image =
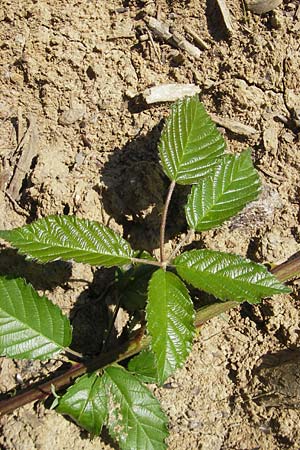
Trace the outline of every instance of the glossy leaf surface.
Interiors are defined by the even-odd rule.
[[[188,97],[175,103],[172,108],[171,113],[163,129],[159,145],[159,150],[162,166],[169,179],[180,184],[193,184],[198,182],[203,176],[207,175],[216,164],[219,157],[223,154],[225,147],[225,142],[222,136],[200,102],[197,96],[192,97]]]
[[[62,350],[70,344],[71,340],[71,329],[69,321],[62,313],[60,309],[44,296],[41,298],[31,285],[27,284],[21,279],[11,279],[4,277],[0,277],[0,354],[13,358],[20,359],[46,359],[51,357]]]
[[[67,392],[60,398],[58,407],[56,409],[57,412],[70,416],[76,423],[95,435],[99,435],[101,431],[102,427],[106,420],[108,412],[107,405],[107,397],[103,380],[96,372],[91,374],[87,374],[78,379],[75,384],[68,388]]]
[[[74,216],[49,216],[22,227],[5,231],[0,231],[0,237],[8,241],[22,253],[41,262],[49,262],[57,259],[72,260],[93,265],[101,265],[107,267],[129,263],[133,252],[129,244],[120,236],[112,230],[97,222],[78,218]]]
[[[193,186],[186,207],[186,217],[190,228],[199,231],[208,230],[219,226],[225,221],[239,212],[250,202],[256,199],[260,191],[260,182],[258,174],[254,168],[252,163],[250,150],[248,150],[239,155],[227,155],[221,158],[219,164],[213,169],[211,174],[200,181],[197,185]]]
[[[159,269],[153,275],[149,283],[148,300],[146,310],[147,328],[151,337],[151,348],[155,355],[158,379],[159,383],[163,383],[175,370],[183,365],[190,351],[194,332],[194,308],[187,289],[181,280],[175,274]]]
[[[183,279],[195,287],[209,293],[222,300],[232,300],[241,302],[246,301],[253,303],[259,302],[264,297],[271,296],[274,294],[290,292],[289,288],[280,283],[263,265],[255,263],[238,255],[224,253],[204,249],[206,250],[194,250],[186,252],[176,258],[174,262],[178,273]]]
[[[158,401],[152,394],[135,376],[119,366],[111,366],[106,368],[103,377],[104,383],[109,397],[109,415],[107,423],[110,435],[117,440],[122,450],[162,450],[166,449],[165,440],[168,434],[167,429],[167,420],[165,415],[162,411]]]
[[[144,350],[129,361],[128,368],[129,371],[135,373],[142,382],[149,383],[157,383],[157,374],[156,363],[154,353],[150,350]]]

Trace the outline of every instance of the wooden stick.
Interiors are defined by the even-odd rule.
[[[196,59],[200,59],[201,55],[201,51],[195,46],[189,42],[181,35],[177,32],[173,30],[171,31],[168,25],[158,20],[153,17],[146,17],[145,20],[148,26],[153,33],[163,41],[167,42],[174,47],[181,49],[187,52],[191,56]]]
[[[195,32],[187,25],[185,25],[184,28],[187,33],[193,38],[195,43],[203,50],[207,50],[210,48],[208,44]]]
[[[246,125],[233,119],[221,117],[214,114],[210,114],[210,115],[214,122],[223,127],[234,133],[244,136],[249,136],[257,134],[258,132],[256,129],[248,125]]]
[[[11,198],[17,201],[19,199],[20,193],[22,186],[23,181],[30,169],[31,164],[33,159],[37,154],[37,147],[38,139],[37,132],[36,123],[34,118],[29,118],[29,124],[28,129],[22,137],[18,136],[18,145],[15,153],[19,150],[22,152],[16,164],[15,165],[15,169],[7,191]],[[18,120],[21,120],[20,116]]]
[[[231,18],[231,16],[230,12],[228,8],[225,0],[217,0],[218,5],[226,28],[229,34],[232,34],[234,30]]]

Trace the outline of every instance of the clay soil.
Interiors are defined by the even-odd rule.
[[[250,147],[264,186],[261,198],[237,219],[197,238],[199,246],[237,253],[260,262],[280,263],[299,251],[300,234],[299,217],[300,156],[299,143],[300,83],[300,10],[298,1],[284,1],[275,11],[258,16],[246,12],[240,0],[228,0],[234,31],[227,33],[215,0],[102,1],[4,0],[0,7],[0,126],[0,229],[11,229],[50,214],[74,214],[99,221],[122,233],[137,248],[157,250],[159,219],[168,184],[159,167],[156,148],[162,124],[170,105],[166,103],[145,105],[137,96],[147,88],[164,83],[194,83],[201,89],[201,98],[209,112],[254,128],[256,132],[234,131],[227,126],[221,129],[232,153]],[[168,448],[174,450],[235,450],[300,449],[300,373],[299,369],[300,311],[299,284],[295,279],[291,284],[292,294],[265,300],[258,307],[246,304],[207,323],[195,341],[192,352],[185,366],[161,388],[153,388],[169,418]],[[96,352],[101,338],[101,325],[105,318],[99,308],[99,298],[113,273],[80,265],[57,262],[43,266],[27,262],[3,243],[0,258],[0,273],[23,276],[70,315],[74,329],[74,348]],[[117,448],[105,433],[92,439],[86,432],[42,404],[29,404],[0,420],[0,448],[4,450],[80,450]],[[14,387],[20,388],[54,370],[61,364],[58,360],[43,363],[2,359],[0,363],[0,389],[3,395]],[[198,59],[159,40],[149,30],[144,19],[145,9],[186,37],[185,25],[197,33],[207,45]],[[185,229],[184,221],[178,218],[183,193],[179,188],[170,212],[170,225],[167,230],[167,250],[174,246]]]

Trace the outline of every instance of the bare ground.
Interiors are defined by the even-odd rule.
[[[242,2],[231,0],[227,2],[232,14],[234,30],[230,37],[227,33],[215,1],[148,1],[148,9],[183,35],[187,24],[208,44],[198,60],[171,47],[168,42],[152,41],[142,13],[143,2],[114,0],[82,2],[5,0],[0,7],[1,88],[0,93],[0,158],[2,162],[0,177],[0,229],[19,226],[49,214],[72,214],[100,221],[120,232],[137,248],[157,249],[159,216],[168,185],[157,166],[156,147],[162,120],[168,112],[169,104],[139,105],[132,99],[146,88],[163,83],[195,83],[201,88],[201,97],[209,112],[255,127],[257,133],[245,135],[222,128],[231,152],[240,151],[249,146],[265,187],[262,197],[256,206],[236,220],[199,238],[207,247],[241,254],[261,262],[280,263],[299,250],[300,235],[299,216],[300,155],[299,140],[300,84],[299,73],[300,11],[298,2],[284,2],[273,12],[258,16],[245,13]],[[209,450],[300,449],[299,415],[299,282],[292,283],[293,293],[265,301],[259,306],[243,305],[240,309],[212,320],[202,328],[186,366],[163,386],[155,391],[170,419],[169,449],[202,449]],[[27,263],[13,251],[4,247],[0,257],[0,272],[24,276],[72,316],[74,329],[85,319],[84,346],[91,335],[98,336],[101,320],[94,300],[110,276],[78,264],[71,265],[56,263],[42,267]],[[39,403],[25,407],[0,420],[0,447],[6,450],[101,449],[115,448],[106,435],[91,440],[88,434]],[[47,364],[16,362],[0,358],[0,388],[3,393],[20,383],[53,370],[59,362],[53,361]],[[171,216],[171,225],[168,229],[169,249],[184,230],[184,222],[175,220],[180,199],[179,191]],[[19,142],[24,134],[28,142]]]

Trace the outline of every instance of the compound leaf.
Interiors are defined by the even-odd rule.
[[[290,292],[289,288],[280,283],[263,265],[256,263],[237,255],[213,251],[204,249],[205,250],[194,250],[186,252],[176,258],[174,262],[178,273],[183,279],[197,288],[207,292],[222,300],[232,300],[240,302],[247,301],[251,303],[259,302],[261,298],[273,295],[274,294]]]
[[[167,176],[173,181],[180,184],[193,184],[198,182],[204,176],[208,174],[215,165],[219,157],[223,154],[225,147],[225,142],[222,136],[200,102],[197,96],[192,97],[188,97],[175,103],[172,108],[171,113],[163,129],[159,145],[159,150],[162,166]]]
[[[100,377],[96,372],[91,374],[87,374],[76,380],[75,384],[68,388],[67,392],[59,399],[59,404],[55,411],[70,416],[76,423],[95,435],[99,435],[108,415],[107,400],[106,392],[102,377]]]
[[[22,227],[11,230],[4,231],[0,231],[0,237],[10,242],[13,246],[18,248],[20,253],[25,255],[40,262],[48,262],[57,259],[69,260],[73,259],[74,261],[109,267],[116,265],[122,265],[128,263],[133,255],[133,252],[129,244],[120,236],[112,230],[97,222],[84,219],[80,219],[74,216],[65,216],[49,216]]]
[[[186,217],[190,228],[199,231],[209,230],[220,225],[226,220],[233,216],[244,208],[247,203],[256,199],[260,190],[260,182],[258,174],[254,168],[252,163],[250,149],[238,155],[227,155],[220,159],[218,165],[214,167],[211,174],[200,181],[197,185],[193,186],[186,207]]]
[[[175,274],[159,269],[153,275],[150,281],[148,293],[148,301],[146,309],[147,321],[147,328],[151,337],[151,348],[155,355],[157,371],[157,376],[159,383],[163,383],[168,376],[172,374],[175,370],[183,365],[190,351],[194,332],[194,311],[192,302],[186,287],[182,282]]]
[[[168,434],[167,429],[167,418],[161,409],[158,401],[152,394],[135,376],[119,366],[111,366],[106,368],[103,377],[109,401],[109,414],[107,424],[111,436],[116,439],[122,450],[161,450],[166,449],[165,440]]]
[[[13,358],[20,359],[38,359],[43,360],[51,357],[69,345],[71,341],[71,329],[69,321],[62,313],[60,309],[44,296],[41,298],[31,285],[25,283],[23,279],[11,279],[4,277],[0,277],[0,354]]]
[[[128,368],[129,371],[134,373],[142,382],[149,383],[157,383],[157,371],[155,358],[154,353],[150,350],[146,349],[141,352],[136,356],[129,361]]]

